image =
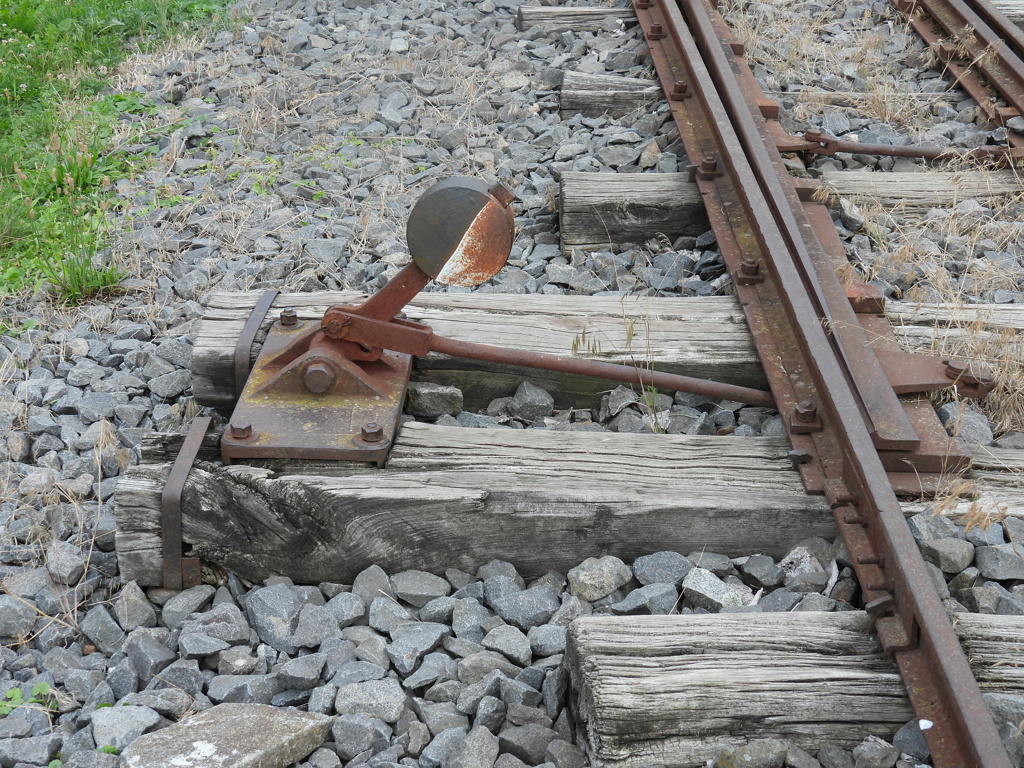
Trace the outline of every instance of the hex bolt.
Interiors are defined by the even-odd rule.
[[[801,449],[793,449],[787,452],[787,456],[794,470],[800,466],[811,462],[813,457],[811,455],[808,451]]]
[[[361,429],[361,437],[365,442],[374,443],[382,441],[384,436],[382,427],[373,421],[364,425]]]
[[[760,270],[760,263],[756,260],[752,258],[745,258],[740,265],[740,273],[747,276],[755,276],[759,274]]]
[[[705,156],[701,162],[701,170],[705,172],[715,172],[718,167],[718,160],[712,156]]]
[[[287,307],[281,310],[279,317],[279,321],[282,327],[292,327],[298,324],[298,319],[296,310],[291,307]]]
[[[688,87],[687,83],[680,81],[676,81],[673,85],[670,95],[671,98],[680,99],[684,99],[689,96]]]
[[[649,35],[652,39],[659,39],[664,37],[664,33],[662,25],[659,23],[652,23],[650,28]]]
[[[232,421],[230,424],[230,436],[235,439],[245,439],[252,436],[252,430],[251,423],[247,421]]]
[[[809,399],[798,403],[795,407],[794,413],[796,420],[802,423],[810,423],[814,421],[817,415],[815,406]]]
[[[314,394],[323,394],[332,386],[335,380],[335,375],[331,369],[326,365],[322,363],[313,363],[307,367],[303,374],[303,382],[308,391]]]

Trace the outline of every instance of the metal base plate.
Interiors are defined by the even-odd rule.
[[[276,356],[302,337],[317,334],[320,322],[301,322],[287,328],[276,321],[272,327],[232,415],[231,425],[249,424],[252,432],[248,437],[235,436],[230,427],[220,441],[224,463],[239,459],[266,458],[357,461],[384,465],[397,431],[410,375],[412,359],[409,355],[385,351],[378,360],[353,364],[354,370],[380,394],[346,394],[342,385],[322,394],[313,394],[280,376],[280,365],[275,363]],[[381,439],[372,441],[363,438],[363,426],[376,423],[382,431]]]

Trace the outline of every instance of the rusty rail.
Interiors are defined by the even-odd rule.
[[[1011,118],[1024,114],[1024,33],[988,0],[893,0],[893,5],[905,15],[909,22],[933,52],[991,121],[1001,125]],[[1024,137],[1011,131],[1007,142],[1014,147],[1024,146]],[[1001,108],[993,103],[991,97],[993,88],[1009,105]]]
[[[934,723],[925,733],[938,768],[1010,768],[1006,752],[909,530],[877,450],[887,441],[898,442],[914,434],[892,406],[892,390],[867,359],[874,355],[860,340],[857,323],[837,295],[838,280],[813,225],[805,212],[763,118],[764,100],[727,35],[723,20],[701,0],[634,0],[634,5],[672,111],[719,244],[731,270],[773,392],[796,452],[804,457],[799,469],[808,489],[825,493],[850,554],[880,641],[896,659],[917,715]],[[815,410],[811,425],[797,410],[798,402],[806,418],[807,400]]]

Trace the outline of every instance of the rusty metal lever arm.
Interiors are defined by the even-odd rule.
[[[432,352],[496,363],[528,367],[595,377],[730,400],[773,409],[776,403],[770,392],[729,384],[650,370],[639,366],[631,366],[461,341],[435,335],[428,326],[401,320],[386,322],[358,314],[359,308],[330,307],[323,319],[323,327],[334,329],[333,337],[363,345],[419,356]]]

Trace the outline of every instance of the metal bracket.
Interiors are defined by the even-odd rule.
[[[293,321],[286,325],[277,320],[272,327],[232,416],[230,426],[220,440],[223,462],[246,458],[290,458],[371,462],[383,467],[397,429],[411,370],[411,356],[383,350],[375,360],[348,360],[325,340],[318,321]]]
[[[181,498],[185,483],[212,422],[212,417],[197,417],[193,422],[180,449],[165,483],[161,498],[161,528],[163,583],[165,589],[179,590],[193,587],[201,583],[201,566],[199,558],[183,557]]]
[[[272,289],[264,292],[256,303],[247,320],[236,343],[234,354],[234,381],[236,398],[240,398],[250,371],[250,360],[252,345],[265,318],[275,299],[279,295],[279,291]]]

